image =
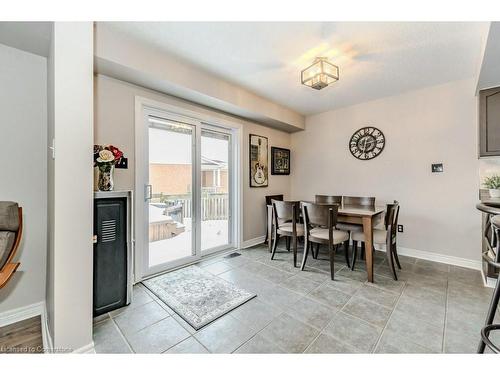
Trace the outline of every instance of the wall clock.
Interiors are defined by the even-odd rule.
[[[358,159],[363,160],[369,160],[374,158],[380,154],[384,148],[385,144],[385,137],[383,133],[378,129],[374,127],[365,127],[356,131],[352,136],[349,143],[349,148],[352,155]]]

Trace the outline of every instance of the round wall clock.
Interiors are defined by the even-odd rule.
[[[356,131],[352,136],[349,143],[349,148],[352,155],[358,159],[363,160],[369,160],[374,158],[380,154],[384,148],[385,144],[385,137],[383,133],[378,129],[374,127],[365,127]]]

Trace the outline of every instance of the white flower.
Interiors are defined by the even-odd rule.
[[[110,162],[114,161],[114,156],[112,152],[108,150],[103,150],[99,152],[99,157],[97,158],[97,162],[103,163]]]

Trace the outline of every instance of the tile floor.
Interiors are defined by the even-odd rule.
[[[384,253],[375,252],[375,284],[367,283],[362,260],[357,262],[355,271],[348,270],[340,253],[336,259],[336,280],[330,280],[328,256],[321,251],[318,261],[309,257],[305,272],[292,266],[292,254],[282,247],[272,261],[266,247],[262,245],[240,251],[241,256],[227,259],[223,255],[200,262],[199,266],[238,286],[257,293],[257,297],[198,331],[194,330],[141,284],[134,286],[134,300],[132,305],[94,319],[94,339],[96,352],[101,353],[367,353],[475,353],[490,298],[493,289],[483,287],[480,272],[454,266],[406,257],[400,257],[403,269],[399,273],[399,282],[390,279]]]

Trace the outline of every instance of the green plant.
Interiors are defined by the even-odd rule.
[[[486,177],[483,184],[486,188],[491,189],[500,189],[500,175],[494,175],[490,177]]]

